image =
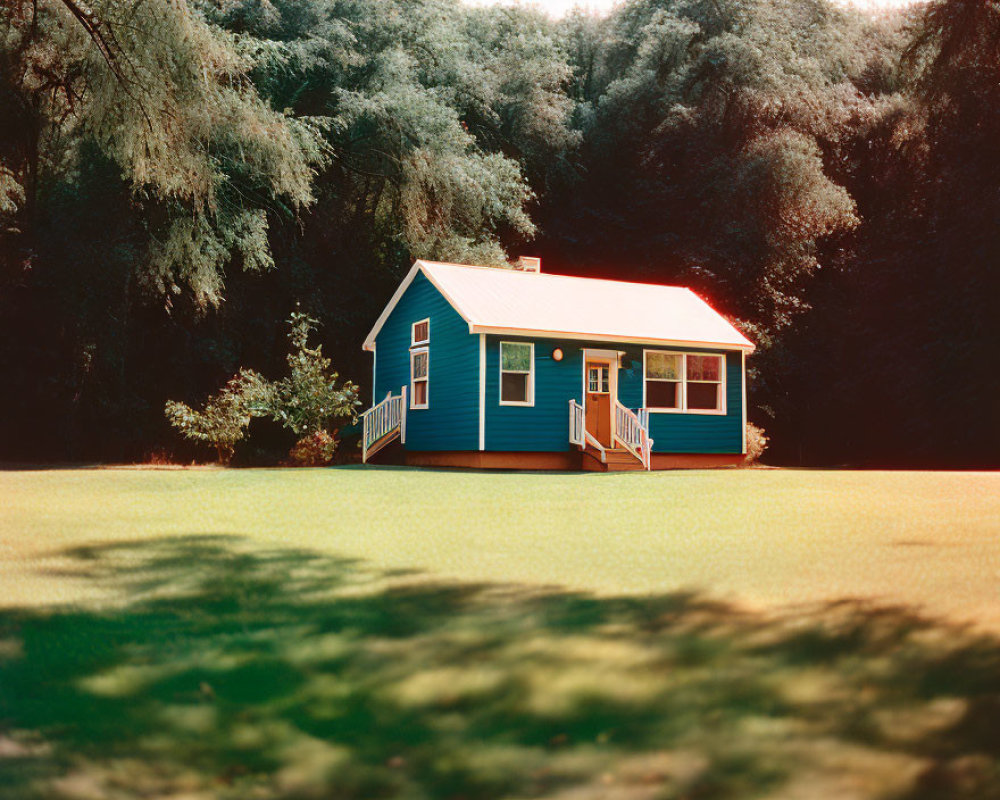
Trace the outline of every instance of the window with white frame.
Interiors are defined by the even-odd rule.
[[[534,401],[534,372],[533,343],[500,342],[500,404],[531,406]]]
[[[412,350],[410,354],[411,380],[410,409],[428,408],[429,404],[429,351],[427,347]]]
[[[424,409],[429,407],[429,318],[413,323],[411,330],[410,367],[411,376],[410,387],[410,400],[409,405],[411,409]]]
[[[724,357],[720,355],[710,355],[656,351],[644,351],[644,373],[645,407],[653,411],[665,411],[699,413],[724,413]]]
[[[429,318],[413,323],[411,330],[411,346],[425,345],[429,344],[430,339],[429,334]]]

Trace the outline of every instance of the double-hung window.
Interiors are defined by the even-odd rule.
[[[644,406],[652,411],[686,412],[693,413],[725,413],[724,357],[720,355],[707,355],[646,350],[644,354]]]
[[[413,324],[411,330],[410,363],[411,378],[410,383],[410,400],[409,405],[411,409],[425,409],[429,407],[429,347],[430,343],[429,324],[429,319],[425,319]]]
[[[500,342],[500,405],[511,405],[532,406],[534,402],[534,362],[533,343]]]

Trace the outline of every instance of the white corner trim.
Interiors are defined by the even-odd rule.
[[[485,450],[486,377],[486,334],[479,334],[479,430],[478,432],[479,436],[478,445],[480,452]]]
[[[746,367],[746,351],[741,353],[741,373],[742,395],[742,454],[746,456],[747,450],[747,390]]]
[[[377,371],[377,351],[374,342],[371,349],[373,355],[372,378],[372,406],[376,406],[376,399],[375,401],[376,393]]]

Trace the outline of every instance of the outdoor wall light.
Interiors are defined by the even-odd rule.
[[[552,359],[557,362],[561,361],[563,358],[563,350],[560,348],[555,348],[552,352]]]

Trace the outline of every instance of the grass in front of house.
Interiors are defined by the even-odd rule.
[[[71,600],[97,591],[94,584],[51,575],[38,567],[59,568],[58,551],[89,542],[121,542],[203,534],[240,536],[264,546],[291,547],[362,560],[378,570],[417,569],[437,578],[556,586],[614,594],[694,590],[746,605],[771,606],[855,598],[902,604],[956,620],[971,619],[1000,631],[997,572],[1000,567],[1000,473],[968,473],[735,470],[600,474],[494,473],[374,468],[314,470],[80,470],[0,473],[0,579],[7,604]]]
[[[979,580],[989,570],[997,500],[994,476],[851,473],[730,472],[595,476],[334,470],[238,472],[80,471],[0,474],[2,585],[21,582],[0,613],[0,782],[4,797],[369,798],[798,798],[1000,798],[1000,643],[994,636],[917,615],[895,570]],[[882,553],[882,584],[816,556],[841,546],[848,566]],[[783,546],[819,587],[794,582],[795,565],[780,558]],[[766,614],[717,600],[722,594],[768,606]],[[945,601],[933,609],[943,616],[960,614]],[[973,588],[965,602],[989,602]]]

